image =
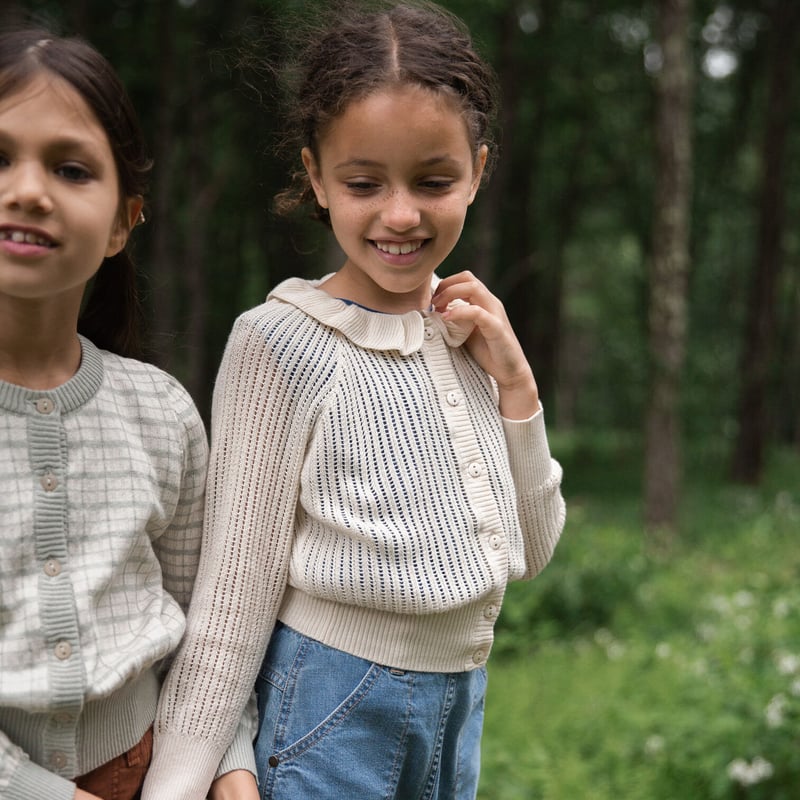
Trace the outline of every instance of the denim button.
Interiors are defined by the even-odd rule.
[[[277,756],[273,755],[271,755],[268,760],[269,765],[272,767],[277,767],[279,764],[279,760]]]

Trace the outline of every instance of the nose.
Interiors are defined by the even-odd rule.
[[[399,232],[407,231],[419,225],[421,220],[421,216],[418,204],[411,193],[403,190],[394,190],[389,193],[382,210],[382,222],[389,229]]]
[[[48,188],[47,176],[44,167],[38,164],[27,162],[18,162],[0,171],[0,180],[2,203],[8,209],[39,213],[49,213],[53,207]]]

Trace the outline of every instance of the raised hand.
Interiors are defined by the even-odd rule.
[[[476,361],[496,382],[499,390],[501,414],[506,418],[519,420],[531,417],[540,409],[538,390],[533,373],[509,320],[502,302],[476,277],[469,270],[444,278],[438,285],[432,301],[435,309],[443,314],[443,318],[474,327],[466,343],[470,353]],[[461,299],[463,303],[452,303]]]

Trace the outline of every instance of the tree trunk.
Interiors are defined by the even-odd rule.
[[[672,531],[676,528],[682,470],[679,412],[681,375],[685,357],[687,326],[687,297],[692,169],[691,114],[692,72],[688,33],[692,0],[658,0],[659,41],[663,56],[663,64],[656,80],[655,140],[656,174],[649,308],[649,346],[651,362],[650,396],[646,417],[644,488],[644,516],[647,529]]]
[[[159,95],[154,140],[154,168],[152,192],[152,213],[147,223],[152,226],[151,249],[149,256],[149,284],[152,288],[151,301],[153,311],[151,341],[154,360],[165,369],[171,369],[177,320],[176,297],[177,274],[179,267],[173,245],[176,224],[173,192],[174,172],[176,81],[174,3],[161,3],[159,7],[158,21],[159,61],[157,68]]]
[[[513,8],[499,18],[500,57],[497,66],[497,74],[501,89],[502,103],[499,122],[500,140],[498,147],[500,154],[495,170],[486,187],[479,192],[476,204],[476,224],[477,238],[475,252],[470,267],[479,278],[488,284],[493,291],[498,291],[494,279],[495,249],[501,213],[502,199],[507,191],[511,172],[511,159],[505,155],[506,148],[511,151],[517,123],[522,83],[519,79],[519,67],[514,52],[514,40],[519,34],[517,9]]]
[[[762,148],[763,175],[760,196],[757,246],[740,367],[741,382],[738,416],[738,434],[731,461],[731,476],[734,480],[749,484],[758,484],[763,472],[769,425],[767,400],[777,326],[776,291],[782,264],[782,241],[785,225],[785,192],[784,181],[786,146],[790,118],[793,71],[796,57],[795,48],[800,20],[800,9],[795,0],[781,0],[775,5],[771,18],[772,46],[765,130]]]

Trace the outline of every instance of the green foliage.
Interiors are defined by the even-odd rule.
[[[654,1],[443,0],[443,4],[463,18],[500,77],[503,99],[498,168],[471,208],[461,242],[440,272],[469,268],[484,277],[502,300],[534,366],[551,425],[640,428],[647,397],[647,281],[653,201],[653,53],[656,15]],[[136,231],[135,244],[147,291],[146,306],[162,364],[180,378],[206,412],[214,376],[233,318],[261,301],[269,289],[288,275],[318,276],[339,264],[328,260],[326,231],[304,219],[278,219],[271,202],[299,161],[278,149],[282,117],[279,84],[292,33],[332,3],[320,0],[9,0],[0,5],[0,23],[32,20],[87,37],[108,56],[129,88],[156,160],[148,206],[149,224]],[[689,342],[680,404],[688,433],[711,435],[727,449],[734,438],[743,326],[751,296],[751,273],[758,249],[757,227],[769,55],[769,4],[759,0],[696,0],[691,38],[695,64],[692,241]],[[785,278],[777,289],[780,339],[776,342],[769,407],[775,425],[765,435],[785,443],[798,435],[797,394],[800,354],[797,320],[800,237],[792,229],[785,234]],[[800,104],[794,104],[784,179],[788,221],[800,212]],[[704,67],[709,53],[723,49],[738,67],[729,75],[712,77]]]
[[[800,780],[800,583],[800,552],[795,544],[800,515],[800,460],[795,452],[777,453],[760,490],[729,487],[719,477],[723,467],[705,452],[692,457],[682,529],[674,541],[648,540],[639,524],[638,489],[631,477],[638,473],[639,450],[632,439],[606,436],[586,446],[575,437],[553,442],[565,466],[568,524],[551,565],[531,583],[511,585],[501,617],[496,650],[491,659],[480,800],[741,800],[790,800]]]

